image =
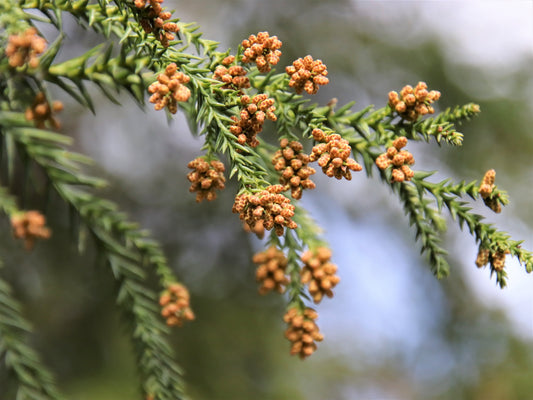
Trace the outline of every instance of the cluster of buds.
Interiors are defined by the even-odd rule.
[[[297,355],[302,359],[303,359],[311,355],[317,348],[316,342],[319,342],[323,340],[323,335],[319,333],[319,329],[314,320],[318,318],[316,311],[310,308],[306,308],[303,312],[296,307],[288,310],[283,319],[289,326],[285,332],[285,336],[292,344],[290,352],[291,355]]]
[[[286,73],[291,76],[289,86],[295,89],[296,93],[300,94],[304,90],[309,94],[316,94],[319,88],[319,85],[325,85],[329,83],[329,79],[327,77],[328,72],[325,64],[323,64],[321,60],[313,60],[312,56],[308,55],[304,59],[300,58],[293,62],[293,65],[286,67]]]
[[[166,68],[164,73],[159,75],[156,82],[152,83],[149,87],[148,90],[152,95],[149,100],[150,102],[155,104],[154,108],[157,110],[162,110],[165,106],[174,115],[177,111],[177,102],[184,102],[188,100],[191,94],[190,90],[184,85],[190,81],[189,77],[181,72],[177,71],[177,65],[174,63],[170,63]]]
[[[480,246],[477,257],[475,262],[477,267],[480,268],[486,266],[490,262],[492,269],[499,272],[503,270],[505,266],[505,261],[506,255],[510,253],[509,249],[492,252],[488,249]]]
[[[312,131],[313,138],[320,143],[313,147],[310,157],[310,161],[318,161],[318,165],[322,168],[323,172],[329,177],[334,177],[337,179],[344,177],[348,180],[351,180],[351,171],[361,171],[363,167],[353,159],[349,157],[351,152],[351,148],[347,140],[343,139],[339,134],[331,134],[327,135],[320,129],[317,128]]]
[[[433,90],[428,92],[426,82],[419,82],[414,89],[411,85],[404,86],[398,96],[398,93],[394,91],[389,92],[389,106],[399,114],[403,119],[410,121],[416,121],[421,116],[434,113],[434,108],[430,105],[432,103],[440,98],[441,92]]]
[[[501,203],[499,195],[493,193],[495,187],[494,183],[496,173],[494,169],[486,171],[479,189],[479,193],[483,199],[484,203],[488,207],[496,213],[501,213]]]
[[[414,175],[414,173],[409,166],[414,164],[414,156],[409,152],[401,149],[406,146],[408,141],[406,137],[398,137],[393,141],[392,146],[388,148],[386,152],[378,156],[376,160],[376,164],[382,171],[391,165],[393,166],[392,173],[392,182],[398,182],[409,181]]]
[[[301,271],[301,280],[303,284],[308,284],[309,290],[314,302],[318,304],[323,298],[325,294],[329,298],[333,297],[332,289],[340,282],[340,278],[335,274],[337,270],[337,266],[330,262],[331,256],[331,250],[325,247],[319,247],[313,251],[309,250],[302,254],[301,259],[305,264]]]
[[[167,22],[171,17],[171,13],[163,10],[161,5],[164,0],[135,0],[134,3],[139,10],[140,24],[143,29],[146,33],[154,33],[155,37],[159,40],[164,47],[168,47],[171,40],[174,40],[174,34],[180,30],[177,23]]]
[[[222,190],[225,186],[225,179],[224,174],[225,168],[222,162],[215,160],[208,162],[203,157],[198,157],[188,163],[188,168],[193,170],[186,176],[191,183],[189,190],[191,192],[196,192],[196,201],[200,202],[204,199],[211,201],[217,198],[216,190]]]
[[[60,112],[63,108],[63,104],[59,101],[54,101],[51,105],[47,100],[45,95],[43,92],[39,92],[35,97],[32,106],[26,109],[25,114],[25,118],[29,121],[34,121],[35,126],[40,129],[44,129],[47,121],[55,129],[60,129],[60,122],[53,115],[53,113]]]
[[[51,235],[50,229],[46,227],[46,219],[40,212],[32,210],[26,212],[13,214],[11,217],[11,223],[14,237],[18,239],[24,239],[26,250],[30,250],[33,248],[36,239],[48,239]]]
[[[30,27],[22,33],[18,35],[10,35],[8,39],[8,43],[5,49],[5,53],[8,58],[8,62],[11,67],[20,67],[27,64],[32,68],[36,68],[38,66],[39,62],[38,56],[44,52],[46,48],[46,40],[38,35],[36,28]]]
[[[262,220],[257,220],[253,226],[254,227],[250,227],[245,221],[243,224],[243,228],[246,232],[250,233],[254,233],[259,239],[263,239],[265,234],[265,230],[264,225]]]
[[[276,171],[281,172],[280,181],[282,185],[290,187],[292,197],[299,200],[302,196],[303,189],[313,189],[316,187],[313,181],[308,178],[316,172],[313,168],[308,166],[310,158],[307,154],[303,153],[303,145],[297,141],[290,141],[284,137],[280,143],[281,149],[277,150],[273,157],[272,162]]]
[[[282,185],[271,185],[257,194],[245,193],[237,196],[234,203],[232,212],[239,213],[240,219],[244,221],[253,230],[259,220],[262,222],[264,229],[269,230],[275,229],[276,234],[279,236],[283,235],[285,227],[291,229],[297,228],[297,224],[292,219],[295,207],[291,204],[289,199],[281,193],[285,190]]]
[[[222,65],[217,66],[214,72],[213,78],[226,84],[221,87],[224,89],[229,89],[236,90],[242,93],[242,89],[250,88],[250,84],[249,79],[246,75],[247,73],[245,69],[241,66],[237,65],[232,65],[235,61],[235,56],[228,56],[222,61]]]
[[[167,326],[182,326],[185,321],[190,321],[195,319],[195,316],[190,307],[190,296],[188,290],[184,285],[177,283],[173,283],[168,286],[168,289],[163,292],[160,297],[159,302],[162,308],[161,314],[166,320]]]
[[[274,99],[270,98],[265,94],[259,94],[251,98],[246,95],[241,96],[241,103],[243,107],[241,110],[239,118],[232,115],[233,124],[229,129],[237,138],[238,143],[242,145],[247,144],[253,147],[258,146],[259,142],[255,136],[262,131],[265,118],[275,122],[278,119],[274,113],[275,109],[274,103]]]
[[[270,71],[272,65],[276,65],[279,61],[281,54],[280,49],[283,43],[275,36],[270,37],[268,32],[260,32],[256,35],[250,35],[249,38],[242,41],[242,47],[245,49],[241,61],[244,63],[248,63],[255,62],[259,71],[265,73]]]
[[[284,293],[285,287],[290,282],[286,274],[286,270],[288,262],[283,252],[279,250],[274,246],[270,246],[266,251],[255,254],[253,258],[253,262],[259,265],[256,271],[256,279],[261,285],[258,292],[263,295],[273,290],[277,291],[279,293]]]

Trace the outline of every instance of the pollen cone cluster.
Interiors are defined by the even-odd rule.
[[[61,125],[58,119],[55,118],[53,114],[62,110],[63,110],[63,104],[59,101],[54,101],[51,106],[46,98],[45,93],[39,92],[36,96],[31,107],[27,108],[25,112],[25,118],[29,121],[33,121],[36,127],[42,129],[46,128],[46,122],[48,122],[52,128],[59,129]]]
[[[391,165],[393,166],[392,173],[392,182],[398,182],[409,181],[414,175],[414,173],[409,166],[414,164],[414,158],[410,152],[401,149],[406,146],[408,141],[406,137],[399,137],[393,141],[393,146],[389,147],[386,152],[378,156],[376,160],[376,164],[382,171]]]
[[[255,62],[259,71],[265,73],[270,71],[272,65],[276,65],[279,61],[281,54],[280,49],[283,43],[275,36],[270,37],[268,32],[260,32],[256,35],[250,35],[249,38],[242,41],[242,47],[245,49],[241,61],[244,63],[248,63]]]
[[[284,321],[288,324],[288,328],[285,332],[285,336],[292,344],[290,352],[291,355],[297,355],[302,359],[303,359],[311,355],[317,348],[316,342],[319,342],[323,340],[323,335],[319,333],[319,329],[315,322],[318,317],[316,311],[310,308],[306,308],[303,312],[296,308],[290,308],[284,317]]]
[[[188,191],[196,193],[196,201],[200,202],[204,199],[211,201],[217,198],[216,190],[221,190],[225,188],[225,179],[224,174],[225,168],[222,162],[215,160],[208,162],[203,157],[199,157],[188,163],[188,168],[193,170],[186,176],[191,183],[191,185]]]
[[[174,115],[177,111],[178,107],[177,103],[187,101],[191,94],[190,90],[184,85],[191,81],[189,77],[181,72],[177,71],[177,66],[175,63],[171,63],[166,67],[165,72],[159,75],[156,82],[152,83],[149,87],[148,90],[152,95],[149,100],[151,103],[155,103],[154,109],[160,110],[166,107]]]
[[[36,239],[48,239],[51,235],[50,229],[46,227],[46,219],[40,212],[32,210],[30,211],[15,214],[11,216],[11,224],[14,237],[18,239],[24,239],[26,250],[30,250],[33,248]]]
[[[257,222],[261,221],[265,230],[275,229],[276,235],[281,236],[284,232],[284,228],[294,229],[298,226],[292,219],[295,207],[291,204],[289,199],[282,194],[285,188],[281,185],[272,185],[258,193],[244,193],[236,197],[233,207],[233,212],[238,213],[241,220],[248,224],[251,229],[255,227]]]
[[[277,150],[273,157],[272,162],[276,171],[281,172],[280,180],[280,184],[290,187],[292,197],[296,199],[300,199],[304,189],[313,189],[316,187],[314,183],[309,177],[317,172],[313,168],[308,166],[310,158],[307,154],[303,153],[303,145],[297,141],[290,141],[285,138],[280,141],[281,149]]]
[[[171,13],[169,12],[163,11],[162,6],[163,0],[135,0],[134,4],[139,11],[140,15],[140,24],[146,33],[154,33],[155,37],[159,40],[164,47],[168,47],[171,40],[174,40],[174,34],[180,30],[176,23],[168,22],[164,22],[171,18]]]
[[[159,302],[162,308],[161,314],[166,320],[167,325],[172,326],[182,326],[184,322],[194,320],[195,316],[190,307],[190,296],[188,290],[184,285],[178,283],[174,283],[169,285],[167,290],[163,292],[160,297]]]
[[[505,266],[505,261],[506,255],[511,252],[508,250],[503,250],[492,252],[487,248],[480,247],[478,253],[477,257],[475,262],[478,268],[484,267],[489,263],[494,270],[498,271],[502,271]]]
[[[279,250],[274,246],[270,246],[266,251],[255,254],[253,258],[253,262],[259,265],[256,271],[256,279],[261,285],[258,292],[263,295],[273,290],[279,293],[284,293],[285,287],[289,282],[286,272],[288,262],[283,252]]]
[[[330,262],[331,256],[331,250],[325,247],[319,247],[313,251],[309,250],[302,254],[301,259],[305,264],[301,271],[301,279],[303,284],[308,284],[309,290],[314,302],[318,304],[323,299],[324,295],[330,298],[334,296],[332,289],[340,282],[340,278],[335,274],[338,267]]]
[[[479,189],[479,193],[483,199],[484,203],[488,207],[496,213],[500,213],[502,209],[500,200],[498,196],[493,194],[495,186],[495,177],[496,173],[494,169],[486,171]]]
[[[222,61],[222,65],[217,66],[214,72],[213,78],[226,84],[221,87],[224,89],[230,89],[240,91],[242,94],[242,89],[250,88],[250,84],[249,79],[246,75],[247,73],[245,69],[241,66],[237,65],[233,65],[235,60],[235,56],[228,56]]]
[[[327,76],[328,72],[325,64],[323,64],[321,60],[313,60],[312,56],[309,55],[304,58],[300,58],[293,62],[293,65],[286,67],[286,73],[291,76],[289,86],[294,88],[299,95],[304,90],[309,94],[317,94],[320,85],[326,85],[330,82]]]
[[[8,62],[11,67],[20,67],[24,65],[28,65],[32,68],[36,68],[39,64],[38,56],[44,52],[46,48],[46,40],[38,35],[36,28],[30,27],[22,33],[18,35],[10,35],[5,50],[5,54],[8,58]]]
[[[327,135],[320,129],[315,129],[311,132],[314,138],[319,143],[313,147],[310,157],[310,161],[318,161],[318,165],[322,168],[323,172],[329,177],[334,177],[339,180],[344,177],[348,180],[352,179],[351,171],[361,171],[363,167],[350,157],[351,152],[351,148],[347,140],[343,139],[339,134],[331,134]]]
[[[403,119],[410,121],[415,121],[420,117],[425,115],[434,113],[434,108],[430,105],[439,99],[442,94],[438,91],[433,90],[428,92],[427,88],[427,84],[423,82],[419,82],[414,89],[411,85],[404,86],[400,92],[400,94],[394,91],[389,92],[389,106],[399,114]]]
[[[246,95],[241,96],[241,103],[243,107],[239,117],[232,116],[233,123],[229,129],[237,138],[238,143],[242,145],[247,144],[254,148],[259,145],[256,135],[262,131],[265,120],[268,119],[275,122],[278,119],[274,113],[275,109],[274,103],[274,99],[270,98],[265,94],[260,94],[251,98]]]

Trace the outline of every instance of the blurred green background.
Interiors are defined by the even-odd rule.
[[[76,137],[76,148],[97,160],[93,172],[106,177],[112,183],[105,193],[161,241],[176,273],[189,286],[197,320],[172,333],[178,360],[185,370],[191,398],[207,400],[442,399],[519,400],[533,398],[533,299],[531,279],[516,262],[508,260],[509,287],[499,291],[487,270],[477,270],[474,263],[477,250],[473,239],[451,224],[446,240],[452,269],[450,278],[437,282],[414,245],[414,236],[398,203],[382,183],[357,175],[352,182],[333,182],[317,176],[318,190],[304,196],[304,203],[325,230],[325,236],[331,243],[342,280],[334,298],[319,305],[319,325],[326,338],[314,355],[303,362],[288,355],[289,344],[283,337],[284,298],[274,295],[258,296],[251,256],[263,246],[242,231],[238,218],[230,212],[236,188],[232,181],[214,204],[197,204],[188,189],[186,164],[201,153],[201,139],[191,137],[182,114],[168,125],[163,114],[151,111],[143,112],[124,94],[122,108],[111,104],[96,91],[97,116],[88,113],[59,92],[57,96],[67,104],[61,116],[65,132]],[[533,141],[533,73],[533,3],[528,1],[464,2],[322,1],[174,1],[163,3],[184,21],[198,21],[205,36],[233,49],[249,34],[265,30],[283,40],[281,67],[309,53],[327,63],[330,81],[313,100],[323,105],[335,96],[341,104],[356,99],[355,110],[372,103],[381,108],[387,101],[387,92],[422,80],[443,93],[438,108],[474,102],[481,105],[481,116],[459,127],[466,137],[462,148],[437,147],[434,143],[410,145],[419,169],[441,171],[434,179],[479,180],[487,169],[496,168],[498,185],[509,192],[511,204],[497,217],[478,204],[474,208],[532,249]],[[8,221],[4,217],[0,250],[5,266],[1,272],[14,287],[37,331],[32,340],[56,373],[62,389],[74,400],[124,400],[138,397],[135,366],[127,333],[114,305],[112,278],[90,247],[81,257],[72,243],[67,208],[53,197],[47,209],[54,235],[29,255],[10,237]],[[101,39],[87,34],[68,21],[69,36],[63,57],[79,53]],[[5,372],[0,366],[0,388],[7,387]],[[39,207],[43,200],[35,197],[28,204]]]

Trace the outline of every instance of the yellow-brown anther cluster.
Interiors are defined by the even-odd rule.
[[[233,56],[227,56],[222,62],[223,65],[218,65],[215,70],[213,77],[215,79],[225,83],[222,87],[224,89],[230,89],[240,91],[243,89],[251,88],[250,87],[249,77],[246,77],[247,72],[242,66],[234,65],[235,57]]]
[[[60,112],[63,108],[63,104],[59,101],[54,101],[51,106],[46,98],[45,93],[39,92],[36,96],[31,107],[27,108],[25,112],[25,118],[29,121],[34,121],[35,126],[40,129],[44,129],[47,121],[54,129],[59,129],[61,125],[58,119],[53,116],[53,113]]]
[[[167,325],[172,326],[182,326],[184,322],[194,320],[195,316],[190,307],[190,296],[188,290],[184,285],[178,283],[174,283],[169,285],[167,290],[162,293],[160,297],[159,302],[162,308],[161,314],[166,320]]]
[[[315,322],[318,317],[316,311],[310,308],[306,308],[303,312],[296,308],[290,308],[283,319],[289,326],[285,332],[285,336],[292,344],[290,352],[291,355],[297,355],[302,359],[303,359],[311,355],[317,348],[316,342],[319,342],[323,340],[323,335],[319,333],[319,329]]]
[[[154,109],[161,110],[166,106],[171,114],[176,114],[178,106],[176,102],[184,102],[188,100],[191,94],[190,90],[184,85],[191,81],[189,77],[181,72],[177,71],[177,66],[175,63],[171,63],[166,67],[165,72],[159,75],[156,82],[152,83],[149,87],[148,90],[152,95],[149,100],[151,103],[155,103]]]
[[[253,227],[250,227],[245,221],[243,224],[243,228],[246,232],[250,233],[254,233],[259,239],[263,239],[265,234],[265,229],[262,220],[257,220]]]
[[[233,207],[233,213],[239,213],[240,219],[244,221],[249,225],[250,229],[254,229],[258,221],[262,222],[264,229],[269,230],[274,228],[277,235],[282,236],[285,228],[294,229],[298,226],[292,219],[295,207],[291,204],[289,199],[281,193],[285,190],[282,185],[271,185],[257,194],[244,193],[236,197]]]
[[[397,112],[403,119],[410,121],[416,121],[421,116],[434,113],[434,109],[430,104],[439,99],[442,94],[438,91],[432,90],[428,92],[426,82],[419,82],[414,89],[411,85],[404,86],[398,96],[398,93],[394,91],[389,92],[389,106]]]
[[[378,156],[376,160],[376,164],[382,171],[391,165],[393,166],[392,173],[392,182],[398,182],[409,181],[414,175],[414,173],[409,166],[414,164],[414,158],[410,152],[401,149],[406,146],[408,139],[405,137],[399,137],[393,141],[393,146],[389,147],[386,152]]]
[[[168,22],[164,22],[171,18],[171,13],[169,12],[163,11],[162,6],[163,0],[135,0],[134,3],[139,10],[140,14],[140,24],[146,33],[154,33],[155,37],[159,40],[164,47],[168,47],[171,40],[174,40],[174,34],[180,30],[176,23]]]
[[[216,190],[223,190],[225,186],[225,179],[224,174],[225,168],[222,162],[215,160],[208,162],[203,157],[199,157],[188,163],[188,168],[193,170],[186,176],[191,183],[189,190],[191,192],[196,192],[196,201],[200,202],[204,199],[211,201],[217,198]]]
[[[5,49],[5,53],[8,58],[8,62],[11,67],[20,67],[26,64],[35,69],[38,66],[39,62],[38,56],[44,52],[46,48],[46,40],[38,35],[36,28],[30,27],[22,33],[18,35],[10,35]]]
[[[483,199],[485,205],[495,212],[500,214],[501,210],[501,204],[499,200],[499,196],[494,196],[493,194],[496,171],[493,169],[486,171],[479,189],[479,193]]]
[[[22,213],[18,213],[11,216],[11,223],[14,237],[18,239],[24,239],[26,250],[30,250],[33,248],[36,239],[48,239],[51,235],[51,230],[46,225],[46,219],[40,212],[32,210]]]
[[[282,251],[278,250],[275,246],[271,246],[266,251],[255,254],[253,258],[253,262],[259,265],[256,271],[256,280],[261,283],[261,287],[259,289],[259,293],[263,295],[273,290],[279,293],[284,293],[286,284],[288,286],[289,280],[285,272],[288,264],[287,259]]]
[[[262,131],[265,118],[275,122],[278,119],[274,113],[275,109],[274,103],[274,99],[270,98],[265,94],[259,94],[251,98],[246,95],[241,96],[241,103],[243,107],[239,117],[233,116],[231,118],[234,122],[229,129],[237,138],[238,143],[242,145],[247,144],[253,147],[258,146],[259,142],[255,136]]]
[[[291,77],[289,84],[289,86],[295,89],[296,93],[300,94],[304,90],[309,94],[316,94],[319,88],[319,85],[326,85],[330,82],[327,76],[328,72],[325,64],[323,64],[321,60],[313,60],[312,56],[309,55],[304,58],[300,58],[293,62],[293,65],[286,67],[286,71]]]
[[[308,284],[310,293],[314,302],[318,304],[322,300],[325,294],[329,298],[333,297],[332,289],[340,282],[340,278],[335,274],[337,270],[337,266],[330,262],[331,256],[331,250],[325,247],[319,247],[313,251],[309,250],[302,254],[301,259],[305,264],[301,271],[301,279],[303,284]]]
[[[350,157],[351,152],[351,148],[347,140],[343,139],[339,134],[331,134],[327,135],[319,128],[312,130],[312,134],[315,140],[320,143],[314,146],[310,157],[310,161],[318,161],[318,165],[322,168],[323,172],[329,177],[334,177],[337,179],[344,177],[348,180],[351,180],[351,171],[361,171],[363,167]]]
[[[313,168],[308,166],[310,159],[308,155],[303,152],[303,145],[297,141],[290,141],[285,138],[280,141],[281,149],[276,151],[272,160],[275,170],[281,172],[280,181],[282,185],[290,187],[292,197],[299,200],[302,196],[303,189],[313,189],[316,187],[313,181],[308,178],[316,172]]]
[[[276,65],[279,61],[281,54],[280,49],[283,43],[275,36],[270,37],[268,32],[260,32],[256,35],[250,35],[249,38],[242,41],[242,47],[245,49],[241,61],[244,63],[248,63],[255,62],[259,71],[265,73],[270,71],[272,65]]]
[[[480,268],[486,265],[490,262],[492,268],[496,271],[502,271],[505,266],[505,261],[506,255],[510,253],[509,249],[492,252],[487,248],[480,247],[478,253],[477,257],[475,262],[478,268]]]

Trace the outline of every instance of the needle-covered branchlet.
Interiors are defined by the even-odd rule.
[[[280,49],[283,43],[275,36],[270,37],[268,32],[260,32],[256,35],[250,35],[249,38],[242,41],[242,46],[244,50],[241,60],[244,63],[248,63],[255,62],[257,67],[260,72],[265,73],[270,71],[272,66],[278,64],[281,54]]]
[[[483,200],[486,206],[488,207],[496,213],[500,213],[502,209],[501,206],[501,200],[499,194],[495,192],[495,177],[496,173],[494,169],[486,171],[479,189],[479,193]]]
[[[363,167],[350,157],[351,152],[351,148],[348,141],[344,139],[338,134],[331,134],[327,135],[320,129],[317,128],[312,131],[313,138],[320,143],[313,147],[310,157],[310,162],[317,161],[323,172],[329,177],[334,177],[339,180],[344,177],[348,180],[352,179],[351,171],[361,171]]]
[[[414,158],[410,152],[401,149],[406,146],[408,141],[406,137],[398,137],[393,141],[392,146],[388,148],[386,152],[378,156],[376,160],[376,164],[381,171],[392,165],[392,175],[391,182],[398,182],[409,181],[414,175],[414,173],[409,166],[414,164]]]
[[[318,315],[315,310],[308,308],[302,311],[299,308],[295,307],[289,309],[283,319],[289,325],[285,333],[285,337],[292,343],[290,353],[292,355],[297,355],[302,359],[303,359],[311,355],[317,348],[316,342],[319,342],[323,340],[323,335],[319,333],[319,329],[315,322],[318,317]]]
[[[170,113],[175,114],[178,108],[177,102],[186,102],[190,97],[191,93],[189,89],[185,85],[191,80],[188,76],[177,70],[177,65],[174,63],[170,63],[166,68],[164,73],[158,75],[157,81],[151,84],[148,88],[148,90],[152,95],[149,100],[150,102],[155,104],[154,109],[159,110],[167,107]]]
[[[243,67],[235,64],[235,56],[228,56],[222,61],[222,65],[218,65],[215,69],[213,78],[226,84],[222,86],[222,89],[228,89],[235,90],[242,94],[242,89],[250,88],[250,82],[248,77],[246,76],[247,72]]]
[[[316,187],[314,183],[309,177],[316,172],[314,168],[308,166],[311,158],[303,152],[303,145],[297,141],[290,141],[285,138],[280,141],[280,149],[276,151],[272,159],[275,170],[281,173],[280,180],[281,184],[291,189],[291,194],[293,198],[298,199],[302,198],[302,193],[304,189],[313,189]]]
[[[275,246],[271,246],[265,251],[256,253],[253,258],[253,262],[259,265],[256,271],[256,279],[261,285],[258,292],[263,295],[273,291],[280,293],[284,293],[286,285],[289,285],[289,279],[286,273],[286,269],[289,262],[282,251],[277,249]]]
[[[295,89],[296,93],[300,94],[304,90],[309,94],[317,94],[320,85],[326,85],[330,82],[327,76],[328,72],[325,64],[323,64],[321,60],[313,60],[312,56],[309,55],[303,58],[300,58],[293,62],[293,65],[286,67],[286,72],[290,77],[289,86]]]
[[[274,99],[270,98],[265,94],[258,94],[251,98],[246,95],[241,96],[240,100],[243,107],[240,112],[239,117],[232,116],[233,124],[228,128],[237,138],[238,143],[242,145],[247,144],[252,147],[257,147],[259,143],[256,135],[262,131],[265,120],[268,119],[276,122],[277,118],[274,112],[276,109],[274,105]]]
[[[216,190],[221,190],[225,188],[225,179],[224,174],[225,168],[223,163],[217,160],[208,161],[201,157],[199,157],[188,163],[188,168],[193,170],[186,176],[191,183],[191,185],[188,191],[196,193],[196,201],[200,202],[205,199],[209,201],[215,200],[217,196]]]
[[[490,263],[492,269],[498,272],[503,270],[505,266],[505,261],[506,255],[511,253],[508,249],[495,251],[494,252],[486,248],[480,246],[477,257],[475,262],[477,267],[480,268],[485,266]]]
[[[289,199],[281,193],[285,190],[282,185],[272,185],[263,190],[254,194],[246,192],[236,197],[233,207],[233,213],[239,213],[240,219],[247,223],[252,230],[258,221],[262,222],[264,229],[269,230],[274,229],[277,235],[280,236],[284,234],[284,228],[294,229],[298,226],[292,219],[295,207],[291,204]]]
[[[318,247],[318,248],[304,252],[300,259],[305,263],[301,271],[301,282],[308,285],[309,291],[314,302],[318,304],[323,299],[324,295],[330,298],[334,296],[332,289],[340,282],[340,278],[335,274],[337,270],[337,266],[330,262],[331,256],[331,250],[325,247]]]
[[[171,12],[163,11],[162,6],[163,0],[135,0],[134,4],[138,10],[139,14],[139,22],[141,26],[146,33],[154,33],[155,38],[165,47],[169,47],[169,42],[175,39],[174,34],[178,32],[179,28],[177,24],[172,22],[166,22],[172,17]]]
[[[46,40],[38,35],[36,28],[30,27],[20,34],[16,35],[10,35],[5,50],[5,54],[8,58],[8,62],[11,67],[20,67],[27,65],[33,68],[37,68],[39,64],[39,57],[45,50],[47,45]]]
[[[173,283],[168,286],[168,289],[163,292],[160,297],[159,302],[162,308],[161,314],[166,320],[167,325],[172,326],[182,326],[184,322],[194,320],[195,316],[190,307],[190,296],[188,290],[184,285],[177,283]]]
[[[46,218],[38,211],[33,210],[11,215],[11,223],[13,234],[15,238],[24,240],[25,246],[27,250],[31,250],[35,243],[36,239],[48,239],[51,235],[51,230],[46,225]]]
[[[50,105],[43,92],[39,92],[35,97],[32,106],[27,108],[25,112],[25,118],[29,121],[33,121],[37,128],[44,129],[47,122],[54,129],[60,129],[61,125],[59,121],[53,114],[63,110],[63,104],[59,101],[55,101]]]
[[[418,120],[421,116],[434,113],[434,108],[430,105],[439,99],[441,94],[439,91],[432,90],[428,91],[426,82],[419,82],[414,88],[409,85],[404,86],[400,92],[400,94],[394,91],[389,92],[389,105],[393,110],[397,112],[399,116],[408,121],[412,122]]]

